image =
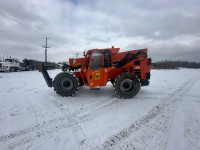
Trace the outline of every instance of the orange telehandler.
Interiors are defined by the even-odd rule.
[[[127,99],[133,97],[138,94],[139,90],[140,90],[140,86],[144,86],[149,85],[150,74],[151,64],[151,58],[147,58],[147,53],[148,49],[132,50],[124,52],[119,52],[120,48],[116,48],[115,49],[113,45],[112,48],[98,49],[94,49],[88,50],[84,58],[76,58],[78,59],[70,58],[69,61],[69,65],[67,65],[67,72],[66,70],[60,73],[55,77],[53,81],[50,77],[44,65],[39,65],[39,71],[42,72],[48,86],[53,87],[57,94],[64,96],[72,96],[78,92],[79,86],[85,85],[92,89],[98,86],[106,86],[108,81],[109,81],[113,84],[114,90],[119,97]]]

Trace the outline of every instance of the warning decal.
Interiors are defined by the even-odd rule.
[[[95,74],[95,80],[100,80],[100,73],[99,72]]]

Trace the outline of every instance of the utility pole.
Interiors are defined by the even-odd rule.
[[[47,46],[47,39],[51,39],[49,38],[45,37],[47,38],[43,38],[46,39],[46,45],[45,46],[41,46],[45,48],[45,62],[47,62],[47,48],[51,48]]]

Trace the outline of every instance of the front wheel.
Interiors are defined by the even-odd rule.
[[[63,73],[61,73],[56,76],[53,82],[54,91],[56,91],[56,93],[62,96],[66,96],[66,97],[75,95],[77,92],[79,88],[79,81],[77,77],[76,76],[76,75],[65,72]]]
[[[137,77],[134,75],[130,73],[122,73],[124,74],[120,74],[115,80],[114,89],[117,95],[122,98],[127,99],[129,99],[133,97],[138,94],[138,93],[140,89],[140,83]]]

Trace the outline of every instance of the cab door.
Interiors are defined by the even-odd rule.
[[[104,77],[104,68],[102,68],[103,66],[103,51],[101,50],[93,50],[92,55],[90,61],[90,62],[87,73],[87,79],[90,89],[94,88],[94,87],[103,85],[104,79],[103,81]]]
[[[111,55],[111,51],[109,50],[104,50],[104,55],[102,56],[104,56],[103,60],[104,58],[103,67],[104,67],[103,72],[103,78],[104,76],[103,81],[104,79],[103,84],[102,86],[106,86],[108,79],[109,74],[112,69],[112,64]]]

